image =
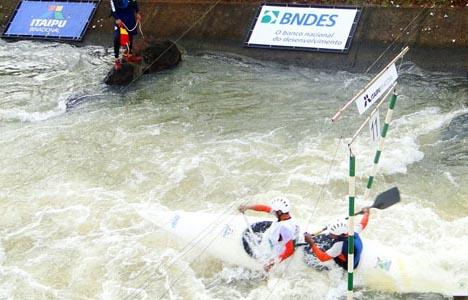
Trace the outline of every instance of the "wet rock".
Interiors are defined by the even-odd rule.
[[[167,40],[163,41],[150,40],[147,41],[144,49],[140,52],[143,59],[144,64],[146,65],[144,73],[146,74],[160,71],[173,68],[181,61],[181,52],[173,42]]]
[[[141,75],[146,74],[153,73],[164,70],[174,68],[181,60],[181,53],[177,46],[173,42],[166,40],[162,41],[149,37],[136,42],[134,48],[134,54],[142,57],[142,63],[132,63],[124,62],[121,69],[117,71],[113,68],[107,75],[104,81],[107,85],[118,85],[122,86],[130,84],[134,80],[138,79]]]
[[[105,78],[104,81],[107,85],[119,85],[121,86],[130,84],[133,80],[138,74],[139,73],[134,71],[137,69],[135,65],[125,62],[122,63],[122,67],[120,70],[116,70],[113,68],[111,69]]]

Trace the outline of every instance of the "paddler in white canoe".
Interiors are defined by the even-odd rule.
[[[184,253],[196,247],[205,253],[218,258],[228,264],[240,266],[253,270],[267,269],[282,272],[302,272],[310,269],[323,270],[334,268],[335,263],[331,260],[322,263],[311,251],[308,243],[300,243],[304,233],[296,234],[296,227],[288,224],[294,224],[290,214],[291,207],[274,210],[273,207],[251,206],[242,207],[242,211],[257,210],[274,213],[276,220],[250,216],[247,223],[244,214],[232,215],[227,212],[222,213],[204,212],[173,211],[156,204],[134,205],[139,214],[146,219],[166,231],[184,245]],[[419,255],[410,257],[398,251],[395,247],[389,247],[377,241],[366,238],[362,241],[363,246],[356,272],[358,283],[380,290],[404,292],[422,291],[439,292],[445,292],[453,290],[453,286],[448,276],[442,276],[435,279],[429,275],[435,272],[446,274],[439,267],[427,265],[424,256]],[[384,209],[391,206],[400,201],[400,196],[397,188],[392,188],[378,195],[374,203],[370,208]],[[328,234],[320,234],[312,237],[315,243],[323,252],[329,250],[333,241]],[[277,243],[273,243],[275,235],[270,234],[274,228],[278,228],[280,235],[282,230],[288,233],[276,238]],[[274,253],[266,251],[266,255],[256,252],[257,248],[276,249]],[[292,231],[296,244],[291,255],[290,240]],[[271,223],[279,223],[272,227]],[[274,263],[270,266],[272,258]]]
[[[262,259],[267,261],[264,266],[264,271],[269,271],[276,264],[282,262],[294,254],[298,239],[300,230],[290,215],[289,211],[291,206],[289,200],[284,197],[277,197],[271,201],[271,206],[263,204],[240,205],[239,210],[242,214],[247,210],[252,210],[260,212],[264,212],[275,215],[277,220],[273,221],[270,226],[263,234],[261,238],[261,245],[253,245],[252,239],[249,240],[251,248],[258,247],[262,249],[262,255],[252,255],[258,259]],[[348,258],[347,254],[348,248],[348,232],[347,221],[344,219],[339,219],[313,235],[304,232],[304,239],[309,246],[310,253],[314,255],[320,262],[326,262],[333,259],[337,265],[347,270]],[[354,268],[357,268],[363,248],[363,244],[359,234],[367,226],[369,218],[369,208],[365,206],[362,210],[363,217],[355,229],[354,240]],[[315,240],[320,233],[321,235],[318,241],[324,249],[319,246]],[[300,247],[305,244],[299,244]]]
[[[310,265],[322,270],[326,267],[319,262],[326,262],[333,259],[337,265],[347,270],[348,258],[347,254],[348,248],[348,227],[346,219],[340,219],[312,235],[308,233],[304,233],[305,244],[298,244],[300,230],[290,215],[291,204],[287,198],[283,197],[277,197],[271,201],[271,206],[262,204],[240,205],[239,210],[242,214],[247,210],[251,210],[269,213],[276,216],[276,221],[273,221],[269,227],[263,226],[261,230],[255,229],[256,233],[264,232],[259,241],[249,238],[249,248],[260,248],[261,255],[251,253],[254,258],[265,260],[264,271],[268,271],[276,264],[282,262],[294,254],[296,248],[299,246],[309,245],[304,254],[309,257],[306,260]],[[359,235],[367,225],[369,220],[370,208],[375,208],[384,209],[400,201],[399,192],[397,188],[393,188],[377,196],[374,204],[370,207],[365,207],[357,214],[364,214],[361,220],[354,230],[354,269],[358,266],[363,248],[363,243]],[[312,254],[316,259],[307,255]]]
[[[276,220],[272,222],[269,228],[265,233],[262,238],[263,241],[268,241],[271,249],[271,254],[264,267],[264,271],[269,271],[275,264],[283,261],[294,254],[295,242],[299,235],[299,228],[290,215],[290,203],[288,199],[284,197],[276,197],[271,202],[271,206],[262,204],[242,205],[237,209],[243,214],[246,210],[252,210],[262,212],[264,212],[275,215]]]
[[[326,227],[327,235],[332,241],[332,242],[328,249],[321,249],[314,240],[312,235],[305,233],[304,236],[305,241],[309,244],[311,252],[322,262],[325,262],[333,259],[337,265],[348,271],[348,225],[346,219],[340,219]],[[354,230],[354,249],[353,253],[354,259],[354,270],[358,267],[363,248],[364,246],[359,234],[365,229],[369,221],[370,209],[366,207],[362,209],[363,215],[360,222]]]

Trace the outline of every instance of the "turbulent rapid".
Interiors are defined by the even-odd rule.
[[[0,42],[0,166],[0,299],[338,299],[346,293],[346,279],[340,270],[274,273],[265,278],[262,273],[226,264],[205,254],[203,249],[188,247],[140,216],[135,207],[150,204],[174,210],[235,214],[237,205],[244,202],[266,202],[278,193],[288,196],[293,204],[292,216],[321,225],[347,214],[348,154],[345,141],[363,120],[353,107],[336,125],[329,122],[336,110],[370,80],[371,75],[291,67],[218,53],[188,54],[176,69],[155,75],[148,75],[126,89],[109,89],[101,82],[113,62],[109,49],[34,42]],[[439,271],[427,275],[433,280],[450,280],[451,290],[428,286],[410,294],[377,290],[369,286],[356,286],[356,299],[438,299],[468,288],[468,202],[468,149],[466,144],[468,128],[468,82],[466,78],[440,73],[428,73],[407,61],[400,66],[399,96],[373,188],[375,194],[397,185],[402,193],[402,202],[384,211],[373,210],[364,236],[397,250]],[[355,144],[358,195],[362,195],[372,165],[375,146],[365,132]],[[69,100],[81,99],[68,109]],[[358,197],[357,208],[367,205]]]

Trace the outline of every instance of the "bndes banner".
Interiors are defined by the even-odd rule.
[[[18,5],[12,18],[7,26],[3,36],[8,37],[43,38],[81,40],[99,1],[83,1],[79,2],[63,1],[50,1],[22,0]]]
[[[360,9],[354,8],[323,7],[274,5],[263,5],[260,10],[256,20],[249,34],[246,44],[249,47],[276,48],[282,48],[331,52],[346,52],[349,50],[351,43],[360,15]]]

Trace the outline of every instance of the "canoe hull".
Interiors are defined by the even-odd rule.
[[[247,230],[247,223],[242,215],[217,214],[205,212],[170,211],[161,209],[161,207],[141,207],[136,210],[142,217],[168,232],[188,247],[198,247],[208,254],[229,264],[241,266],[253,270],[262,270],[264,262],[253,258],[246,251],[241,239]],[[445,281],[438,276],[434,278],[429,275],[434,271],[391,248],[369,239],[362,238],[364,244],[359,266],[355,271],[355,282],[381,291],[403,292],[437,292],[446,293],[450,288],[451,284]],[[315,270],[306,264],[303,249],[296,249],[294,255],[284,262],[275,267],[275,272],[287,267],[288,271]],[[247,221],[251,224],[264,221],[266,219],[249,216]],[[327,268],[338,268],[333,261],[321,264]]]

